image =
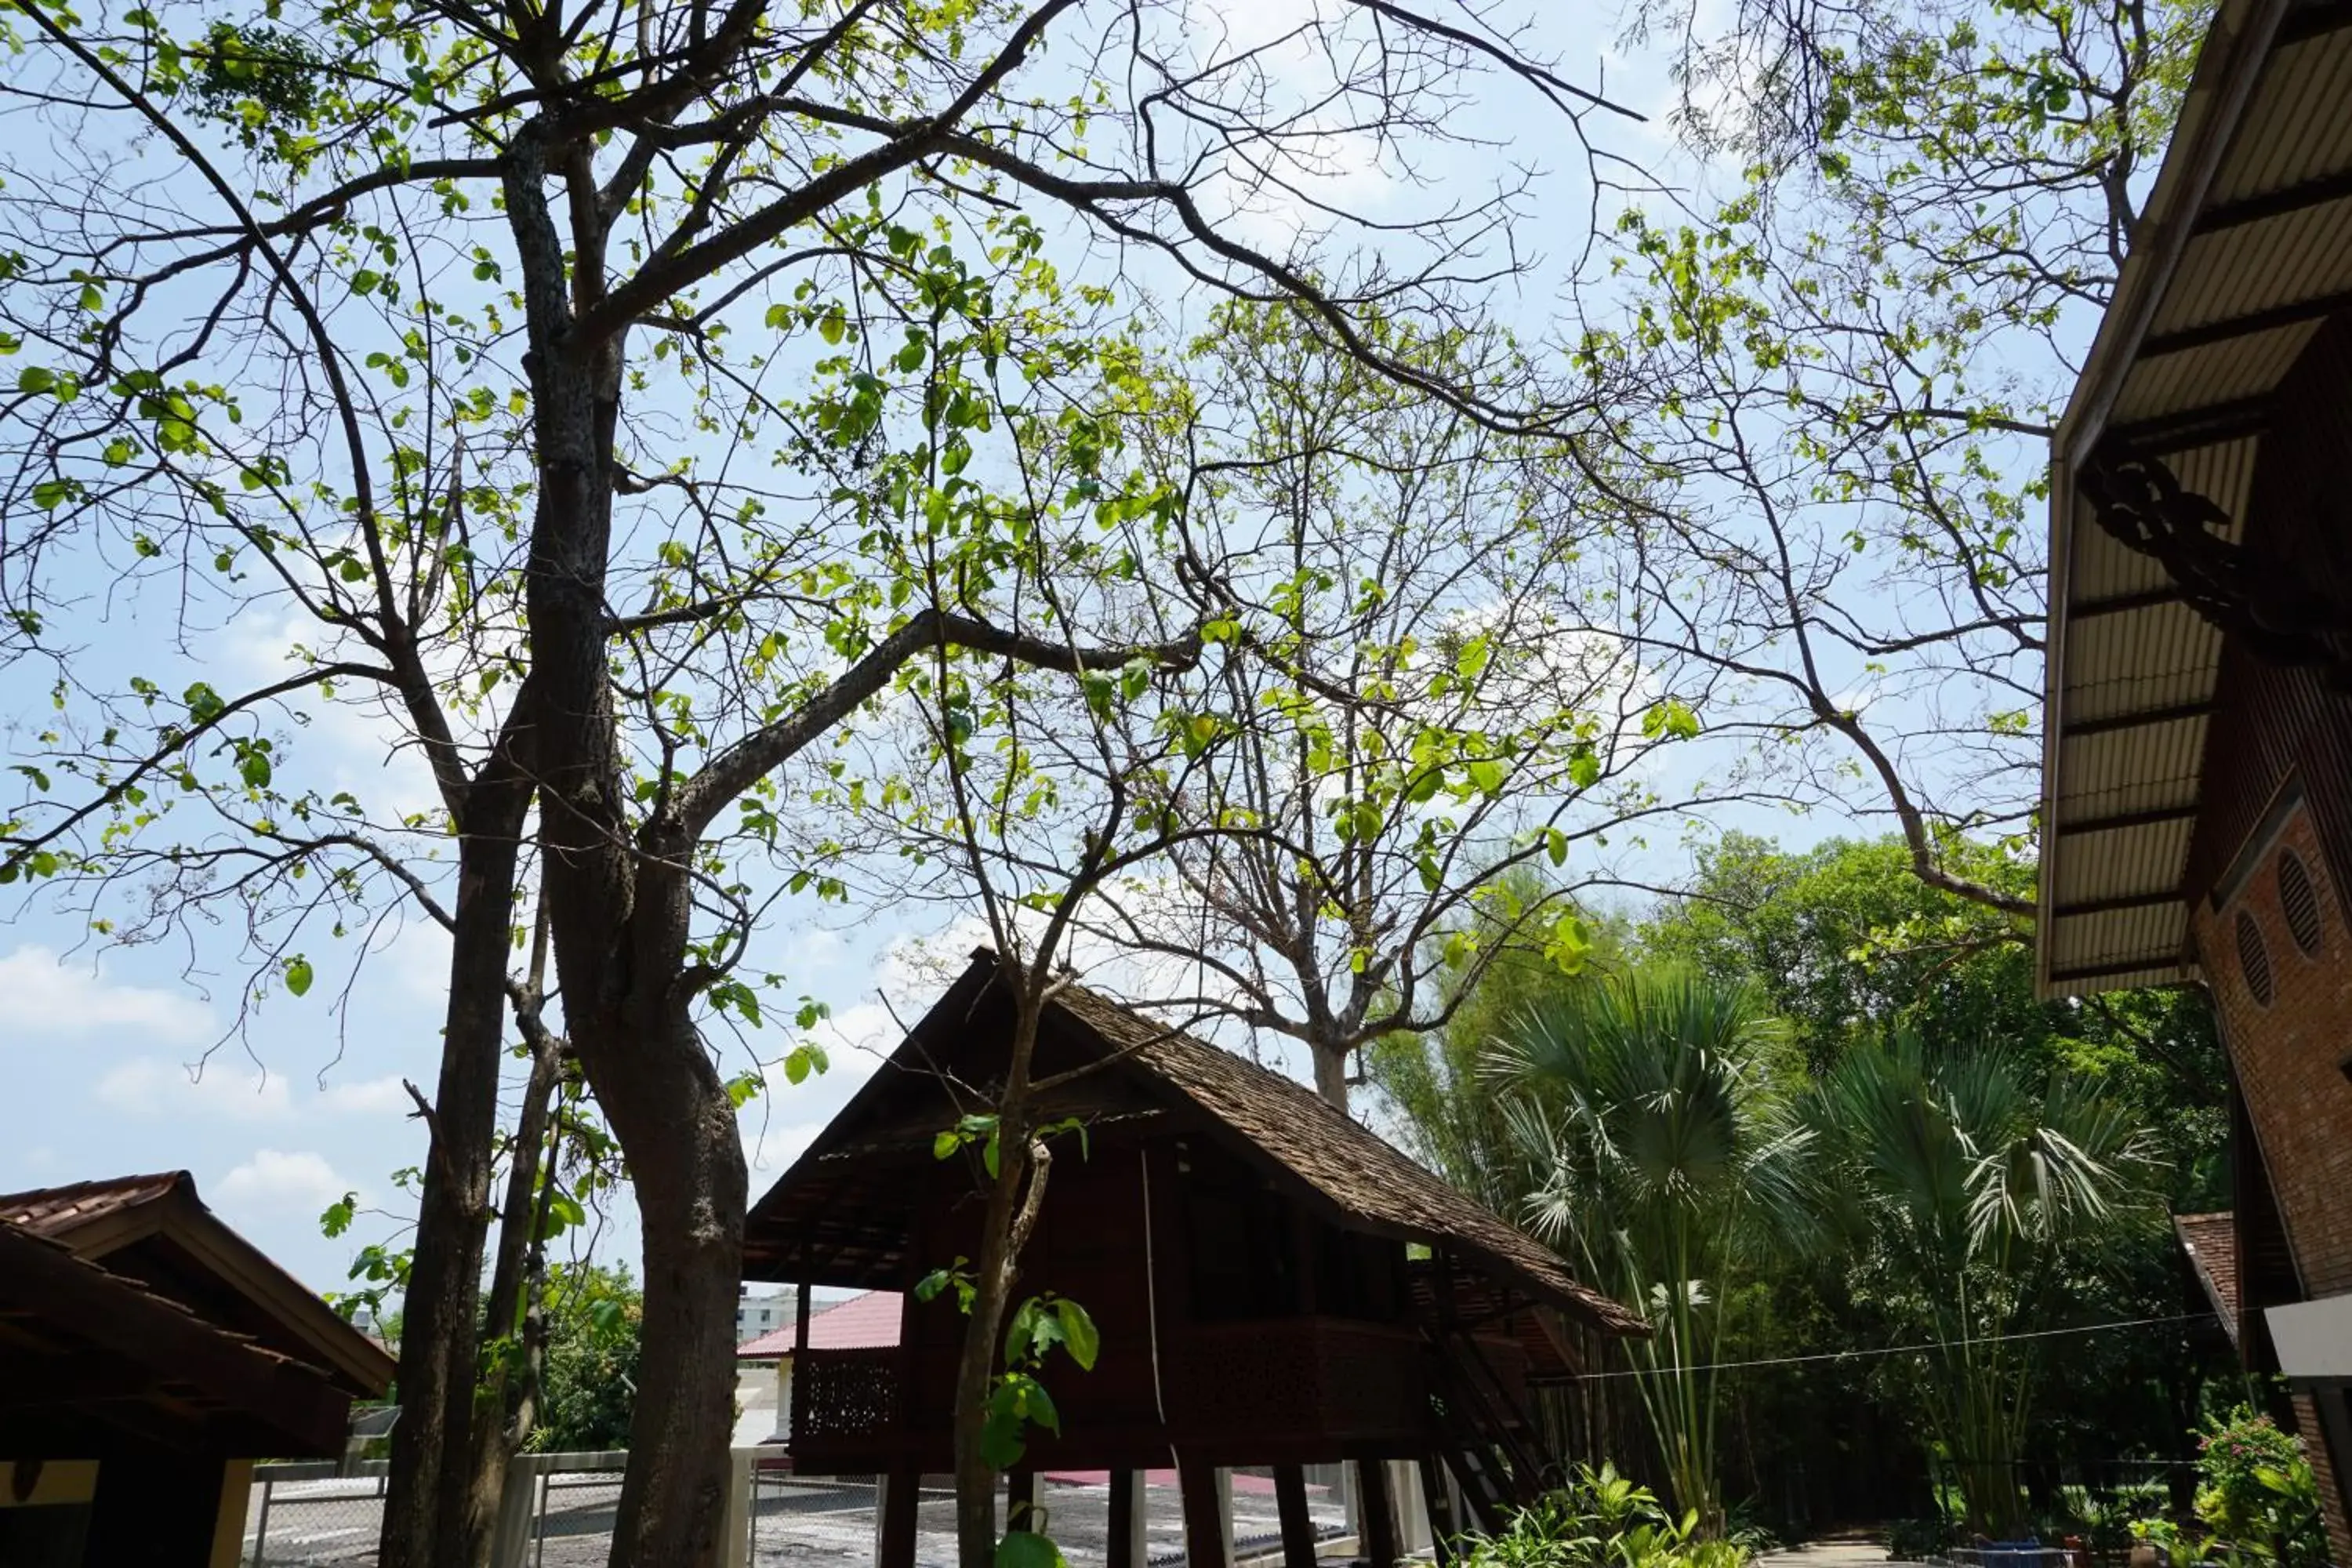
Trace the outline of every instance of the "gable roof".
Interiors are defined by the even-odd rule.
[[[1100,1060],[1131,1093],[1128,1106],[1112,1098],[1110,1114],[1143,1114],[1143,1105],[1180,1106],[1242,1157],[1318,1203],[1345,1226],[1403,1241],[1443,1247],[1510,1279],[1547,1304],[1561,1307],[1611,1333],[1645,1334],[1641,1318],[1576,1279],[1558,1255],[1491,1213],[1299,1084],[1074,982],[1057,988],[1048,1001],[1046,1025],[1057,1037]],[[850,1165],[875,1148],[869,1138],[883,1103],[913,1076],[931,1077],[931,1051],[976,1012],[998,973],[998,958],[984,949],[876,1075],[752,1211],[746,1272],[777,1250],[755,1233],[778,1226],[788,1201],[820,1185],[838,1193]]]
[[[2237,1258],[2235,1215],[2230,1211],[2174,1216],[2174,1226],[2178,1238],[2232,1344],[2240,1342],[2242,1316]]]
[[[811,1312],[807,1348],[813,1351],[857,1350],[895,1348],[899,1342],[903,1300],[898,1291],[869,1290]],[[795,1352],[796,1329],[787,1326],[747,1342],[736,1351],[740,1360],[767,1360],[791,1357]]]
[[[2053,442],[2049,606],[2041,815],[2042,837],[2035,969],[2044,996],[2198,980],[2186,949],[2189,858],[2224,639],[2160,562],[2110,535],[2078,492],[2078,479],[2099,448],[2162,458],[2184,488],[2220,508],[2219,538],[2241,543],[2258,458],[2281,384],[2328,317],[2352,309],[2352,12],[2328,0],[2221,0],[2176,128],[2088,358]]]
[[[201,1200],[190,1173],[181,1171],[113,1178],[0,1195],[0,1219],[48,1241],[257,1343],[318,1368],[350,1395],[381,1397],[391,1384],[396,1363],[379,1343],[348,1325],[327,1303],[219,1219]]]
[[[342,1450],[352,1395],[318,1367],[270,1348],[131,1277],[78,1255],[68,1243],[0,1217],[0,1384],[12,1396],[0,1410],[0,1449],[47,1458],[91,1458],[121,1436],[231,1458],[333,1457]]]

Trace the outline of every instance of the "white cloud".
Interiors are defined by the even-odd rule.
[[[290,1110],[289,1085],[283,1077],[203,1064],[192,1068],[156,1058],[135,1058],[110,1068],[99,1080],[95,1092],[101,1104],[136,1117],[183,1117],[194,1111],[235,1121],[275,1120],[286,1116]]]
[[[322,1155],[315,1152],[260,1149],[248,1160],[229,1171],[212,1192],[223,1204],[251,1215],[314,1215],[353,1189]]]
[[[198,996],[175,991],[110,984],[96,964],[68,961],[45,945],[23,944],[0,959],[0,994],[7,998],[11,1033],[19,1036],[82,1036],[102,1030],[115,1034],[129,1032],[175,1043],[203,1038],[211,1029],[210,1007]]]
[[[125,1114],[145,1118],[203,1116],[235,1121],[278,1121],[301,1115],[379,1115],[407,1110],[411,1103],[398,1075],[349,1082],[330,1082],[298,1099],[289,1077],[249,1068],[246,1064],[198,1063],[192,1066],[144,1056],[120,1063],[101,1076],[94,1090],[100,1102]]]

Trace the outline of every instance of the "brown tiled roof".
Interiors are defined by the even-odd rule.
[[[2235,1218],[2231,1211],[2174,1216],[2174,1230],[2233,1343],[2240,1338],[2242,1296],[2238,1276]]]
[[[0,1303],[8,1306],[16,1331],[8,1346],[16,1353],[61,1359],[68,1367],[87,1372],[104,1361],[146,1358],[167,1411],[202,1423],[226,1417],[257,1426],[277,1440],[271,1447],[238,1455],[257,1458],[331,1457],[340,1452],[351,1398],[322,1370],[221,1325],[143,1283],[79,1255],[67,1242],[0,1215]],[[121,1397],[121,1386],[100,1377],[100,1404]]]
[[[1098,993],[1072,984],[1055,994],[1051,1005],[1138,1065],[1152,1072],[1339,1208],[1376,1227],[1483,1256],[1487,1263],[1524,1280],[1544,1297],[1576,1310],[1614,1332],[1639,1334],[1648,1331],[1641,1318],[1575,1279],[1558,1255],[1494,1215],[1294,1080],[1158,1022]]]
[[[0,1217],[47,1237],[58,1238],[105,1216],[166,1197],[185,1183],[193,1192],[193,1182],[187,1172],[183,1171],[85,1182],[64,1186],[0,1194]]]
[[[217,1316],[328,1372],[351,1394],[374,1398],[388,1390],[396,1364],[385,1347],[347,1325],[324,1300],[214,1215],[202,1201],[192,1174],[180,1171],[104,1179],[0,1195],[0,1218],[121,1277],[135,1278],[151,1292],[190,1307],[208,1321]]]

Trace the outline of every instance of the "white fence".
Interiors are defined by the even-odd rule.
[[[740,1568],[866,1568],[875,1561],[880,1490],[872,1478],[799,1478],[785,1471],[773,1447],[734,1450],[734,1483],[725,1531],[729,1562]],[[341,1466],[331,1462],[260,1465],[254,1470],[241,1560],[244,1568],[374,1568],[387,1470],[382,1460]],[[519,1456],[510,1468],[493,1550],[493,1568],[602,1568],[608,1556],[625,1452],[608,1452]],[[1039,1477],[1037,1504],[1072,1568],[1101,1568],[1108,1557],[1109,1478],[1100,1473],[1050,1472]],[[1278,1544],[1278,1518],[1271,1479],[1245,1469],[1231,1477],[1233,1554],[1240,1561],[1274,1552]],[[1177,1564],[1184,1558],[1181,1505],[1172,1471],[1146,1474],[1139,1514],[1141,1556],[1151,1564]],[[954,1568],[952,1490],[946,1477],[926,1478],[918,1507],[918,1568]],[[1350,1533],[1337,1467],[1310,1479],[1310,1510],[1319,1535],[1334,1542]],[[1426,1528],[1401,1474],[1396,1487],[1407,1549],[1425,1544]]]

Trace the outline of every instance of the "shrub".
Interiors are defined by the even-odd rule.
[[[2316,1483],[2298,1436],[2279,1428],[2272,1420],[2242,1405],[2226,1417],[2209,1421],[2200,1437],[2200,1486],[2195,1503],[2197,1514],[2237,1556],[2291,1563],[2326,1562],[2328,1552],[2318,1505]]]
[[[1598,1470],[1581,1466],[1574,1483],[1516,1514],[1504,1529],[1491,1535],[1472,1533],[1461,1541],[1466,1568],[1743,1568],[1752,1555],[1746,1545],[1729,1541],[1695,1539],[1699,1519],[1694,1510],[1672,1518],[1649,1489],[1638,1486],[1604,1463]]]
[[[1938,1556],[1949,1543],[1950,1531],[1941,1519],[1914,1519],[1892,1521],[1887,1528],[1886,1552],[1891,1561],[1925,1562]]]

